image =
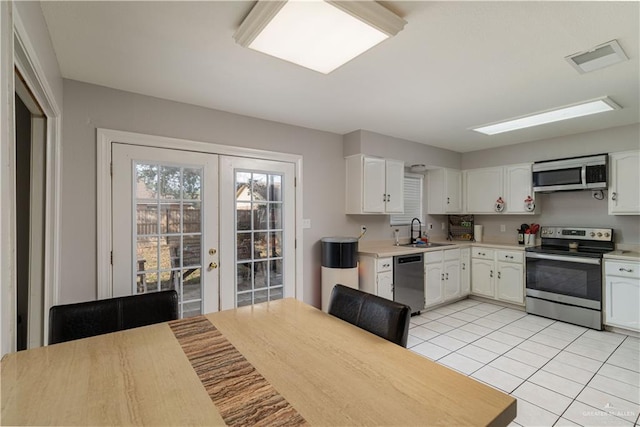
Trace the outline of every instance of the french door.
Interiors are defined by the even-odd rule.
[[[217,155],[176,150],[112,143],[112,231],[113,297],[175,289],[179,297],[180,317],[188,317],[218,310],[218,186]]]
[[[226,156],[220,156],[220,236],[222,242],[233,242],[233,249],[221,251],[221,283],[220,294],[221,310],[288,297],[295,297],[295,165],[291,163]]]
[[[296,295],[296,220],[295,164],[291,162],[266,160],[118,143],[113,142],[112,146],[112,296],[120,296],[174,289],[178,292],[182,318]]]

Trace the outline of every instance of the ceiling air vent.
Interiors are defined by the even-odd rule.
[[[595,47],[588,51],[575,53],[564,58],[581,74],[610,66],[617,63],[622,62],[628,59],[622,48],[616,40],[613,40],[604,44]]]

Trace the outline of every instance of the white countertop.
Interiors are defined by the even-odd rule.
[[[433,243],[447,244],[446,246],[428,247],[419,247],[395,246],[392,241],[360,242],[358,250],[360,255],[383,257],[395,256],[408,254],[429,252],[433,251],[468,247],[477,246],[494,248],[498,249],[517,250],[524,251],[525,246],[514,243],[504,243],[492,241],[475,242],[459,241],[450,241],[432,240]]]
[[[616,250],[603,255],[605,259],[607,259],[640,262],[640,252],[633,251],[629,250]]]

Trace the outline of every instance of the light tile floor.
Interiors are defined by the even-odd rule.
[[[593,330],[528,314],[521,311],[471,299],[467,299],[411,317],[408,346],[412,351],[503,391],[517,398],[518,414],[512,426],[638,426],[640,410],[640,338],[610,332]]]

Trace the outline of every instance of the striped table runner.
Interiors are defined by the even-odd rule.
[[[227,425],[299,426],[308,424],[305,420],[216,328],[204,315],[170,322],[169,325],[196,373]]]

